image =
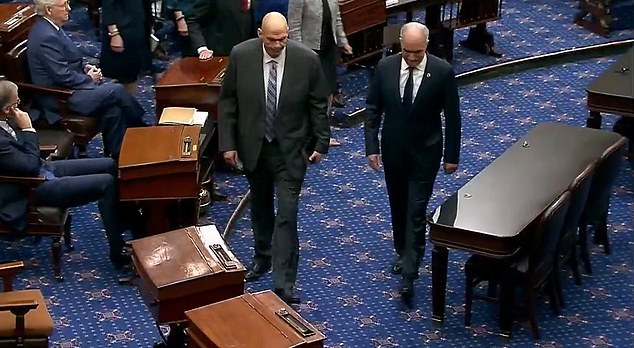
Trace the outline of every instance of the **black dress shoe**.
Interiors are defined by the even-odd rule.
[[[269,262],[255,262],[248,271],[245,276],[245,282],[248,282],[258,280],[261,276],[265,274],[269,271],[271,267],[271,263]]]
[[[289,305],[295,304],[299,304],[300,302],[300,298],[291,290],[287,290],[276,288],[275,290],[274,288],[274,293],[282,300]]]
[[[397,258],[390,267],[390,272],[391,274],[396,275],[401,274],[402,270],[402,260],[401,262],[400,258]]]
[[[411,306],[413,302],[414,290],[413,284],[413,280],[408,278],[403,277],[401,281],[401,287],[399,291],[401,298],[406,305]]]

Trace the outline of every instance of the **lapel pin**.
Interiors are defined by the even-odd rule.
[[[431,77],[431,73],[427,72],[426,77],[429,78]]]

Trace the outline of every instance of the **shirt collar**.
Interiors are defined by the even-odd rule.
[[[425,55],[421,62],[414,68],[422,72],[424,72],[425,67],[427,62],[427,55],[425,52]],[[408,68],[408,66],[406,62],[402,57],[401,60],[401,68],[400,66],[401,71],[409,69]]]
[[[49,22],[56,30],[57,31],[61,30],[60,29],[60,27],[53,22],[53,21],[48,18],[44,16],[42,16],[45,20]]]
[[[262,45],[263,53],[263,58],[264,64],[268,64],[269,62],[274,61],[278,63],[278,65],[282,65],[284,63],[286,54],[286,47],[282,50],[281,54],[278,57],[274,58],[269,55],[264,47],[264,45]]]

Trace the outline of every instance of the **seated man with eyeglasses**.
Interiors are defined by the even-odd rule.
[[[142,118],[144,111],[138,101],[128,93],[122,84],[104,81],[100,69],[90,64],[83,65],[83,55],[61,27],[69,20],[70,4],[65,0],[34,0],[37,17],[30,31],[27,46],[27,55],[32,84],[45,87],[59,87],[72,89],[75,93],[68,99],[68,106],[70,110],[81,115],[96,115],[99,119],[99,129],[103,132],[104,154],[118,159],[123,136],[128,127],[144,126]],[[41,111],[49,124],[59,121],[57,100],[52,96],[35,95],[33,100],[34,106],[33,110]],[[36,120],[39,115],[32,114]]]
[[[0,80],[0,175],[25,177],[42,175],[46,180],[36,188],[36,200],[38,205],[66,208],[79,206],[98,201],[99,210],[108,241],[110,259],[115,268],[120,269],[130,262],[130,256],[123,253],[124,243],[122,236],[124,229],[119,215],[123,210],[119,203],[116,180],[117,168],[114,160],[110,158],[93,158],[51,161],[45,161],[40,158],[38,134],[32,126],[30,117],[27,113],[19,109],[18,88],[14,83],[6,80]],[[21,184],[0,182],[0,220],[12,228],[18,236],[26,230],[27,220],[28,199]]]

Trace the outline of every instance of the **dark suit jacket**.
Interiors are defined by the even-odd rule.
[[[230,52],[233,46],[251,37],[251,16],[249,12],[243,11],[240,4],[240,0],[197,0],[194,4],[191,17],[186,17],[190,39],[194,51],[201,46],[205,46],[214,51],[214,56],[227,56]]]
[[[286,160],[287,169],[295,179],[303,179],[306,169],[308,155],[314,150],[321,153],[327,153],[330,134],[330,130],[326,114],[328,92],[325,83],[318,57],[312,50],[302,44],[289,40],[286,50],[286,57],[275,123],[275,133],[283,153],[287,155]],[[230,56],[230,61],[224,77],[219,103],[219,147],[221,151],[237,150],[247,172],[255,169],[264,139],[265,98],[263,68],[263,47],[260,39],[251,39],[234,47]]]
[[[14,176],[35,176],[39,175],[42,162],[39,151],[39,144],[38,135],[34,132],[25,132],[16,130],[18,138],[17,142],[8,132],[0,127],[0,174]],[[27,224],[27,218],[26,214],[28,206],[28,188],[23,185],[7,183],[0,183],[0,220],[9,225],[11,228],[20,233],[25,231]]]
[[[367,155],[382,153],[382,158],[386,168],[391,164],[397,164],[416,158],[416,154],[428,153],[429,147],[441,145],[443,140],[441,115],[444,111],[445,123],[444,163],[458,163],[459,159],[461,126],[459,99],[455,77],[451,66],[445,61],[427,53],[428,58],[424,76],[412,106],[412,110],[408,115],[404,111],[400,97],[399,82],[402,55],[394,55],[381,60],[375,70],[375,75],[370,87],[366,102],[365,141]],[[385,115],[383,123],[380,153],[378,136],[383,112]],[[424,161],[429,159],[420,158]]]
[[[83,70],[83,55],[70,39],[66,38],[61,30],[57,30],[46,20],[38,15],[29,34],[27,49],[27,54],[31,79],[33,84],[40,86],[69,88],[75,90],[94,90],[96,86],[90,77]],[[49,123],[53,123],[59,120],[57,99],[49,96],[34,95],[34,113],[28,112],[36,120],[39,113],[43,113]],[[93,113],[100,104],[101,97],[96,93],[91,93],[90,97],[79,95],[73,95],[69,101],[71,110],[86,115]]]

